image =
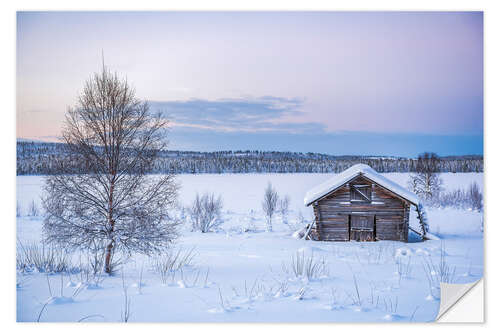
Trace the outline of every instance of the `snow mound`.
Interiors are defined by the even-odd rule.
[[[324,309],[332,311],[341,310],[345,309],[346,308],[342,305],[335,303],[334,304],[330,304],[326,305],[323,307]]]
[[[430,253],[427,251],[423,249],[419,248],[414,252],[418,255],[426,256],[430,256]]]
[[[53,304],[58,305],[72,303],[75,301],[72,299],[74,298],[61,296],[62,297],[51,297],[47,300],[47,304]]]
[[[302,247],[297,250],[297,252],[305,253],[309,252],[313,252],[313,248],[308,246],[304,246],[306,247]]]
[[[395,257],[398,258],[405,258],[410,257],[413,253],[413,252],[410,248],[402,247],[404,248],[399,248],[396,250]]]
[[[350,307],[352,308],[351,309],[355,312],[367,312],[370,310],[367,308],[362,306],[354,305]]]
[[[94,283],[90,283],[86,285],[86,289],[91,290],[96,290],[101,289],[103,288],[99,285]]]
[[[405,319],[405,317],[397,314],[388,314],[383,317],[384,320],[393,322],[394,321],[400,321]]]
[[[302,238],[304,234],[303,235],[302,230],[297,230],[299,231],[295,231],[292,235],[292,238],[296,239],[300,239]]]
[[[366,164],[357,164],[338,174],[327,181],[315,187],[306,193],[304,200],[304,204],[307,206],[329,193],[337,189],[349,181],[360,175],[362,175],[394,193],[395,193],[414,204],[419,205],[419,198],[413,193],[394,182],[376,172],[376,171]]]

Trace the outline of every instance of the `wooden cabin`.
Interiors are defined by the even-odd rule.
[[[315,220],[310,229],[308,235],[310,239],[325,241],[365,241],[388,240],[408,241],[410,207],[413,205],[418,206],[418,199],[416,195],[378,173],[369,166],[362,164],[357,164],[307,192],[304,202],[306,206],[313,206]]]

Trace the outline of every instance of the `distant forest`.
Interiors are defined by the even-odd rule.
[[[315,153],[279,152],[269,151],[226,151],[210,152],[176,151],[161,151],[152,172],[153,173],[197,174],[210,173],[338,173],[357,163],[363,163],[369,165],[379,172],[415,172],[416,159],[412,158],[381,156],[338,156]],[[17,175],[44,175],[56,173],[58,163],[75,164],[70,154],[66,153],[65,144],[61,143],[19,142],[17,144]],[[439,168],[441,172],[483,172],[483,156],[473,155],[453,156],[440,157]],[[78,172],[80,166],[74,165],[73,171]]]

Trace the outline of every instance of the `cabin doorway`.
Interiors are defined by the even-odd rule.
[[[361,241],[375,241],[374,215],[356,215],[352,214],[354,215],[350,215],[350,240]]]

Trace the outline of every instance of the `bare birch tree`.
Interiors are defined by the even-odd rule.
[[[71,157],[72,164],[60,162],[54,173],[45,178],[43,205],[46,213],[43,227],[45,241],[72,249],[87,249],[94,247],[105,254],[104,271],[110,274],[113,254],[119,251],[149,254],[163,250],[176,236],[176,224],[168,213],[176,198],[177,188],[172,175],[147,175],[152,169],[159,152],[166,146],[165,135],[167,121],[159,114],[152,114],[147,103],[136,98],[134,89],[126,81],[113,74],[103,65],[102,71],[93,75],[86,83],[75,107],[68,109],[62,134],[67,147],[66,154]]]
[[[262,208],[266,216],[267,220],[266,219],[267,227],[267,231],[272,232],[272,218],[277,211],[278,207],[277,208],[279,198],[278,194],[270,182],[269,182],[267,187],[265,191],[264,198],[262,202]]]
[[[442,181],[439,174],[440,166],[440,158],[434,153],[426,153],[428,152],[419,155],[416,165],[416,173],[411,175],[409,183],[411,190],[426,201],[437,199],[442,188]]]

